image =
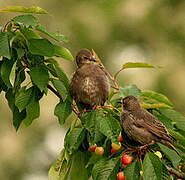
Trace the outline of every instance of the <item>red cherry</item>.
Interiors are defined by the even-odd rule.
[[[117,150],[113,148],[111,150],[111,154],[113,154],[117,152]]]
[[[95,154],[102,156],[104,153],[104,148],[102,147],[96,147],[95,152]]]
[[[95,152],[95,150],[97,146],[96,144],[93,145],[88,148],[89,153],[90,152]]]
[[[126,176],[125,178],[124,173],[123,171],[119,172],[117,174],[117,180],[126,180]]]
[[[129,155],[125,154],[124,153],[121,157],[121,161],[123,165],[127,165],[131,163],[133,159],[133,157]]]

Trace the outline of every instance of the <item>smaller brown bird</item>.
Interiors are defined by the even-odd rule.
[[[163,124],[153,115],[146,110],[141,107],[138,100],[133,96],[128,96],[122,99],[123,112],[122,112],[120,120],[124,130],[128,137],[143,145],[149,144],[153,142],[158,142],[163,144],[169,147],[174,150],[178,153],[176,149],[171,143],[175,141],[175,140],[169,133]]]
[[[107,76],[106,71],[98,59],[93,52],[87,49],[81,49],[77,54],[76,58],[76,62],[78,67],[73,76],[71,81],[70,88],[71,94],[77,104],[80,104],[83,109],[92,109],[94,106],[99,105],[104,105],[104,104],[108,97],[109,89],[109,81]]]

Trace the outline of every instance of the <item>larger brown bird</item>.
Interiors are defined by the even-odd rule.
[[[174,150],[178,153],[176,149],[172,144],[175,140],[169,133],[163,124],[153,115],[146,110],[141,107],[138,100],[133,96],[128,96],[124,98],[123,97],[122,103],[123,107],[123,111],[121,115],[121,119],[120,119],[124,130],[130,139],[132,139],[142,144],[143,145],[149,144],[153,142],[158,142],[163,144],[169,147]]]
[[[106,72],[104,68],[101,64],[99,60],[92,51],[85,49],[81,49],[77,54],[76,58],[76,62],[78,67],[73,76],[71,82],[70,87],[72,96],[78,105],[79,103],[83,109],[91,109],[97,105],[99,105],[103,106],[108,97],[109,89],[109,81]]]

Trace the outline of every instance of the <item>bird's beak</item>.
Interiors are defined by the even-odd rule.
[[[116,102],[119,104],[122,104],[122,101],[121,100]]]
[[[94,62],[96,62],[96,58],[92,57],[90,60]]]

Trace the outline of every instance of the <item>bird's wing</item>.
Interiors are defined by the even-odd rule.
[[[135,117],[137,117],[137,120],[135,120],[135,124],[138,126],[142,127],[146,129],[156,136],[161,139],[168,140],[166,141],[172,142],[174,141],[173,137],[171,137],[166,128],[162,123],[163,122],[161,122],[150,113],[144,109],[142,109],[142,110],[138,112],[138,114],[136,113]]]

